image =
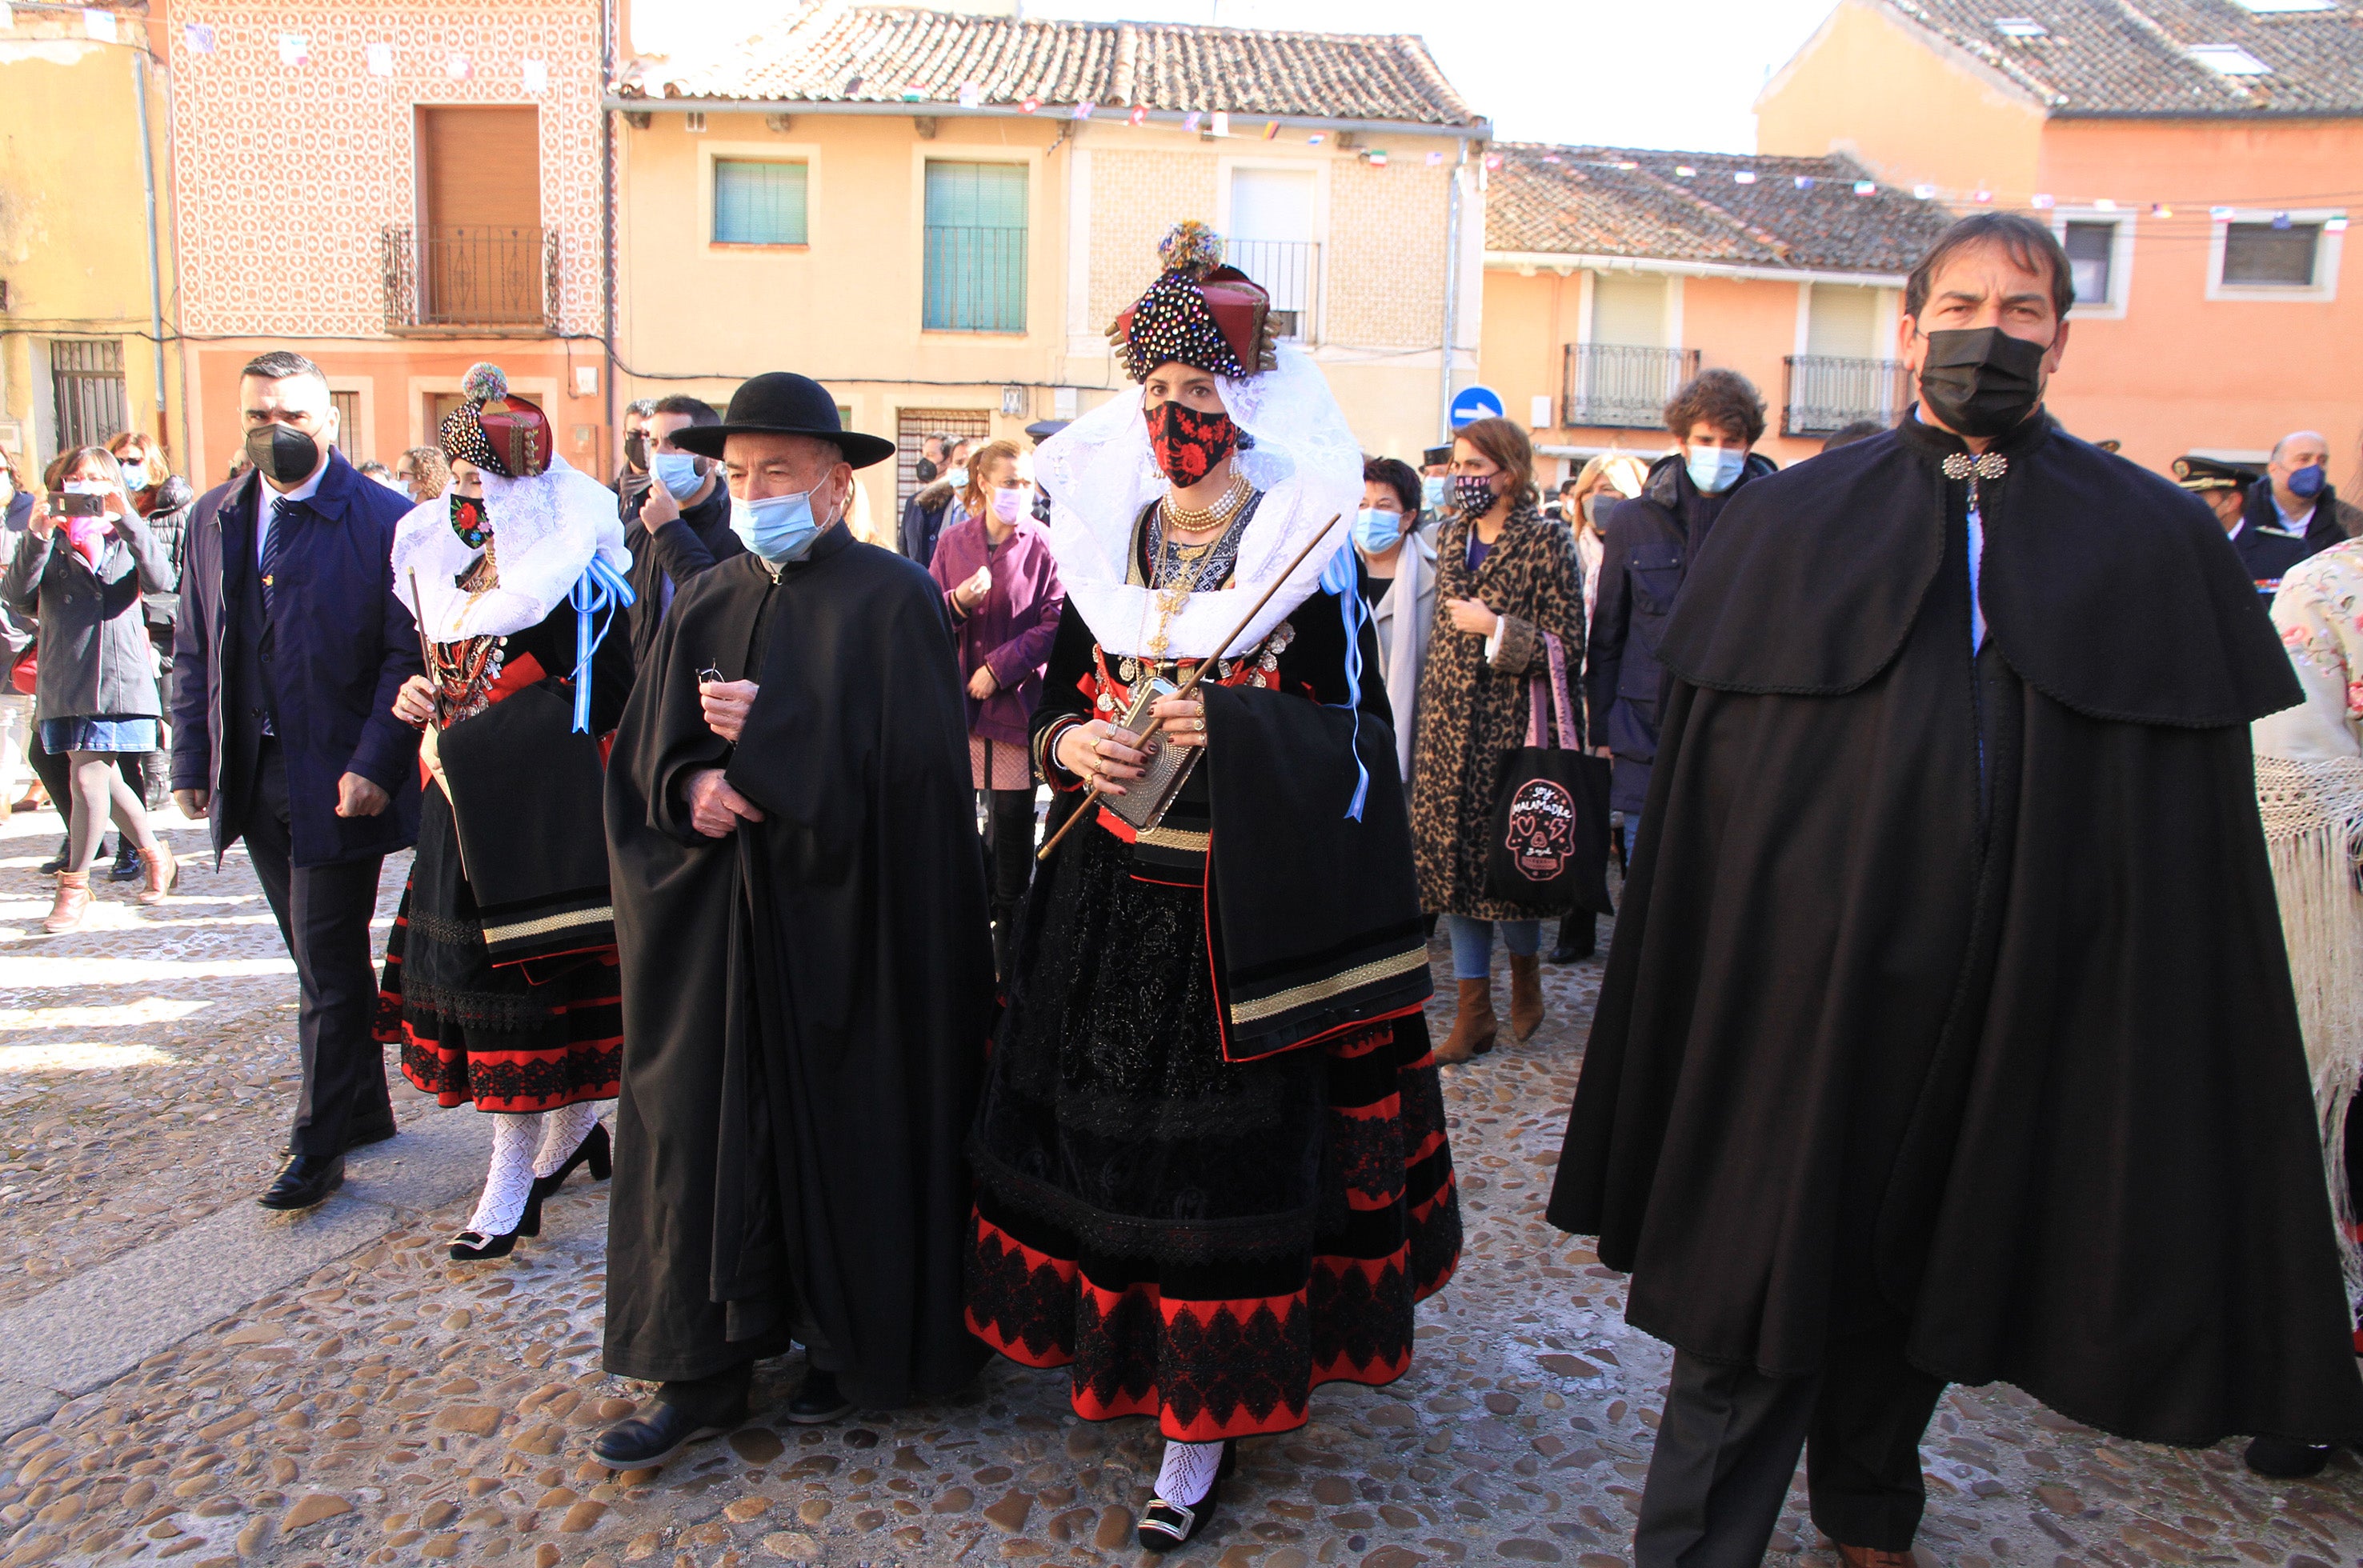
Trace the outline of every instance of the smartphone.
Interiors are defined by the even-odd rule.
[[[93,517],[105,515],[106,499],[103,495],[67,491],[53,491],[49,494],[46,509],[51,516],[76,517]]]

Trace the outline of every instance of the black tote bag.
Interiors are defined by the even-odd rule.
[[[1611,762],[1586,753],[1569,694],[1563,650],[1558,637],[1547,633],[1548,679],[1538,670],[1529,681],[1529,724],[1525,745],[1501,757],[1489,843],[1487,886],[1488,897],[1528,906],[1543,916],[1583,911],[1613,915],[1606,885]],[[1543,715],[1547,701],[1556,706],[1556,745],[1548,744]]]

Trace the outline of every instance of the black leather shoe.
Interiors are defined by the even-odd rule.
[[[530,1200],[536,1220],[533,1234],[538,1234],[539,1206],[561,1187],[573,1169],[587,1162],[593,1181],[605,1181],[612,1175],[612,1152],[610,1140],[604,1124],[594,1121],[592,1128],[564,1165],[549,1176],[533,1178]]]
[[[71,854],[71,840],[61,840],[56,855],[37,868],[39,875],[54,877],[63,871],[69,861]]]
[[[2295,1479],[2316,1475],[2326,1466],[2332,1451],[2328,1446],[2315,1446],[2271,1436],[2258,1436],[2248,1444],[2244,1456],[2247,1466],[2259,1475],[2278,1479]]]
[[[801,1425],[827,1424],[843,1419],[854,1411],[854,1403],[842,1393],[833,1373],[813,1368],[808,1371],[801,1387],[785,1408],[784,1414],[789,1421]]]
[[[725,1434],[746,1423],[749,1412],[743,1394],[726,1408],[709,1413],[684,1404],[669,1403],[661,1391],[638,1412],[606,1428],[594,1441],[591,1452],[597,1462],[614,1470],[632,1470],[662,1464],[689,1444]]]
[[[1205,1495],[1192,1505],[1177,1505],[1157,1497],[1144,1509],[1137,1529],[1137,1543],[1147,1551],[1160,1553],[1178,1548],[1201,1534],[1213,1517],[1222,1484],[1236,1469],[1236,1441],[1226,1439],[1216,1475]]]
[[[449,1255],[452,1261],[482,1261],[505,1256],[514,1251],[519,1233],[517,1230],[493,1236],[471,1229],[460,1231],[449,1245]]]
[[[275,1210],[299,1210],[317,1205],[341,1184],[345,1174],[342,1154],[327,1157],[292,1154],[269,1189],[256,1200],[264,1208]]]
[[[116,856],[107,875],[109,880],[118,882],[136,880],[144,876],[143,867],[135,845],[127,838],[119,838]]]

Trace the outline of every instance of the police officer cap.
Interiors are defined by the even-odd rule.
[[[2181,488],[2196,492],[2230,489],[2246,489],[2260,477],[2256,470],[2235,464],[2196,455],[2187,455],[2172,460],[2171,469],[2174,479]]]

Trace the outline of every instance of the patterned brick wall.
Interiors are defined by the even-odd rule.
[[[536,104],[539,109],[543,226],[560,230],[560,320],[567,332],[598,331],[601,271],[598,7],[588,0],[476,0],[473,4],[328,5],[295,0],[265,7],[193,1],[173,5],[163,44],[172,68],[179,259],[185,327],[193,333],[383,336],[382,229],[415,221],[414,106],[419,104]],[[370,44],[391,44],[394,75],[381,78],[367,70]],[[540,61],[548,78],[538,94],[527,90],[527,65]],[[283,61],[283,35],[302,39],[302,63]]]
[[[1212,222],[1216,212],[1216,158],[1209,153],[1094,149],[1092,154],[1090,328],[1099,332],[1153,281],[1158,271],[1157,244],[1174,223],[1189,217]]]
[[[1381,168],[1341,158],[1330,169],[1330,248],[1326,337],[1332,345],[1361,348],[1435,348],[1441,340],[1447,264],[1447,197],[1450,170],[1401,160]],[[1464,203],[1463,224],[1481,224],[1481,212],[1473,201]]]

